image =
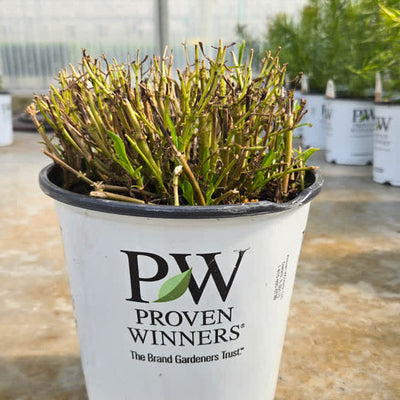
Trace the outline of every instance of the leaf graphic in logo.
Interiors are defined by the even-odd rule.
[[[162,285],[159,291],[158,298],[155,302],[168,302],[176,299],[182,296],[188,288],[191,276],[192,269],[190,269],[169,279]]]

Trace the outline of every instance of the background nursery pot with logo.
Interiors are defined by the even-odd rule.
[[[60,91],[53,87],[50,96],[37,96],[28,110],[46,145],[44,152],[57,163],[41,171],[40,184],[44,192],[55,199],[62,233],[88,394],[91,400],[134,398],[140,400],[216,399],[221,400],[273,400],[290,301],[301,244],[311,199],[321,190],[322,180],[316,169],[305,164],[315,150],[293,150],[293,132],[304,114],[305,101],[295,106],[292,92],[283,90],[285,67],[279,65],[278,54],[266,53],[257,78],[252,79],[251,58],[245,65],[242,61],[244,46],[239,46],[239,55],[232,54],[233,66],[226,62],[227,46],[218,45],[216,59],[208,57],[199,43],[194,50],[194,61],[183,72],[176,70],[179,82],[172,77],[172,58],[154,58],[148,66],[138,59],[129,65],[111,64],[104,57],[105,71],[101,63],[84,54],[81,69],[60,72]],[[59,142],[51,141],[37,117],[37,108],[54,131]]]
[[[378,183],[389,183],[395,186],[400,186],[400,170],[398,156],[400,149],[400,136],[399,132],[400,120],[400,104],[379,103],[375,104],[376,121],[374,135],[373,166],[373,180]]]
[[[12,115],[11,104],[11,94],[4,91],[0,91],[0,146],[6,146],[12,144],[13,140]]]
[[[310,93],[309,90],[308,79],[306,75],[303,75],[301,79],[301,90],[295,90],[295,98],[300,102],[304,99],[307,105],[307,113],[302,121],[308,125],[301,126],[297,129],[296,133],[300,135],[302,140],[301,140],[303,147],[307,148],[311,147],[321,149],[325,149],[325,141],[326,143],[325,135],[324,114],[326,106],[325,105],[325,95],[317,91]]]
[[[376,76],[376,101],[375,105],[376,121],[374,136],[373,181],[380,183],[389,183],[396,186],[400,186],[400,168],[398,160],[398,155],[400,151],[400,105],[399,101],[400,81],[400,10],[397,8],[386,7],[380,3],[381,13],[384,18],[380,25],[381,31],[385,33],[389,50],[385,54],[382,70],[383,74],[378,73]]]
[[[315,93],[305,93],[300,96],[307,101],[307,107],[309,112],[306,116],[305,121],[313,126],[307,126],[301,127],[302,143],[305,148],[314,147],[321,149],[325,149],[326,143],[324,124],[325,100],[324,95]]]
[[[324,122],[326,136],[326,160],[329,162],[335,162],[339,164],[360,165],[365,165],[372,162],[373,156],[373,135],[375,127],[375,114],[373,101],[352,99],[325,99]]]

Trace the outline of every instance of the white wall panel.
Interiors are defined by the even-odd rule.
[[[79,63],[81,48],[86,48],[94,57],[103,53],[121,60],[125,60],[127,53],[136,54],[136,49],[140,48],[143,53],[153,54],[157,49],[157,30],[155,24],[155,0],[71,0],[67,1],[55,0],[0,0],[0,72],[3,76],[3,86],[12,91],[21,91],[29,93],[46,88],[52,83],[58,71],[70,62]],[[236,39],[236,27],[238,23],[245,24],[251,33],[256,36],[265,32],[267,20],[277,13],[285,11],[294,16],[307,0],[169,0],[169,43],[174,48],[175,60],[177,64],[185,63],[181,43],[185,40],[190,43],[200,40],[210,44],[222,39],[227,43]]]

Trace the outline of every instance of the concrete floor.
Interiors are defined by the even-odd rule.
[[[323,161],[324,153],[320,152],[313,160],[320,167],[326,179],[325,187],[312,206],[296,281],[276,396],[276,400],[399,400],[400,393],[400,189],[372,183],[370,166],[358,167],[331,165]],[[0,400],[82,400],[86,398],[64,264],[62,244],[52,200],[41,193],[37,181],[38,171],[50,161],[39,152],[39,138],[35,133],[15,133],[15,144],[0,150]]]

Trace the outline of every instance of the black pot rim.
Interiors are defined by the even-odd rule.
[[[313,91],[309,91],[311,92],[301,93],[301,96],[310,96],[315,97],[313,96],[318,97],[316,96],[320,97],[324,97],[325,94],[321,92]]]
[[[400,101],[383,101],[381,102],[374,102],[374,105],[377,106],[389,106],[393,107],[396,106],[400,106]]]
[[[373,98],[359,97],[341,97],[329,98],[325,97],[325,100],[330,101],[336,102],[338,101],[351,102],[349,101],[362,102],[374,104],[374,100]]]
[[[264,201],[242,204],[207,206],[180,206],[139,204],[96,198],[86,195],[72,192],[64,189],[55,184],[51,179],[51,173],[56,171],[56,164],[50,164],[41,170],[39,176],[39,183],[43,192],[50,197],[60,202],[73,206],[90,210],[121,215],[138,216],[152,218],[191,219],[227,218],[256,215],[275,213],[285,211],[299,207],[311,201],[321,190],[323,183],[323,178],[319,170],[312,171],[314,178],[314,182],[294,199],[288,202],[279,204],[268,201]]]

